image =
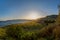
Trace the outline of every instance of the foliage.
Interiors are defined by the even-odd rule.
[[[57,23],[59,19],[59,17],[57,21],[56,19],[57,22],[55,22],[51,21],[50,17],[48,21],[46,20],[44,24],[39,23],[35,21],[25,23],[19,24],[14,24],[3,27],[0,28],[0,40],[59,40],[60,38],[60,25],[58,24],[57,26]],[[47,24],[49,25],[46,25]]]

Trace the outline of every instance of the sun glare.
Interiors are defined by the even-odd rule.
[[[30,14],[29,18],[32,19],[37,19],[37,15],[35,14]]]
[[[26,17],[29,19],[37,19],[38,17],[38,12],[30,12],[28,16]]]

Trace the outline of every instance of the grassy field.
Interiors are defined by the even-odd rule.
[[[56,22],[52,22],[52,24],[50,20],[42,24],[36,21],[29,22],[20,24],[14,24],[3,27],[0,28],[0,40],[59,40],[60,38],[60,27],[58,23],[59,17],[57,21],[56,19]],[[48,24],[48,25],[47,26],[47,24]]]

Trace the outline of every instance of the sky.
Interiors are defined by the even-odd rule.
[[[0,20],[6,20],[19,19],[33,19],[35,16],[35,18],[42,17],[49,15],[59,14],[58,13],[58,6],[60,3],[59,4],[60,0],[0,0]]]

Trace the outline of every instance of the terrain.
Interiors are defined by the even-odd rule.
[[[60,15],[50,15],[45,17],[40,19],[40,18],[34,21],[22,23],[15,24],[7,25],[3,27],[0,27],[0,40],[60,40],[60,22],[59,18],[60,20]]]

